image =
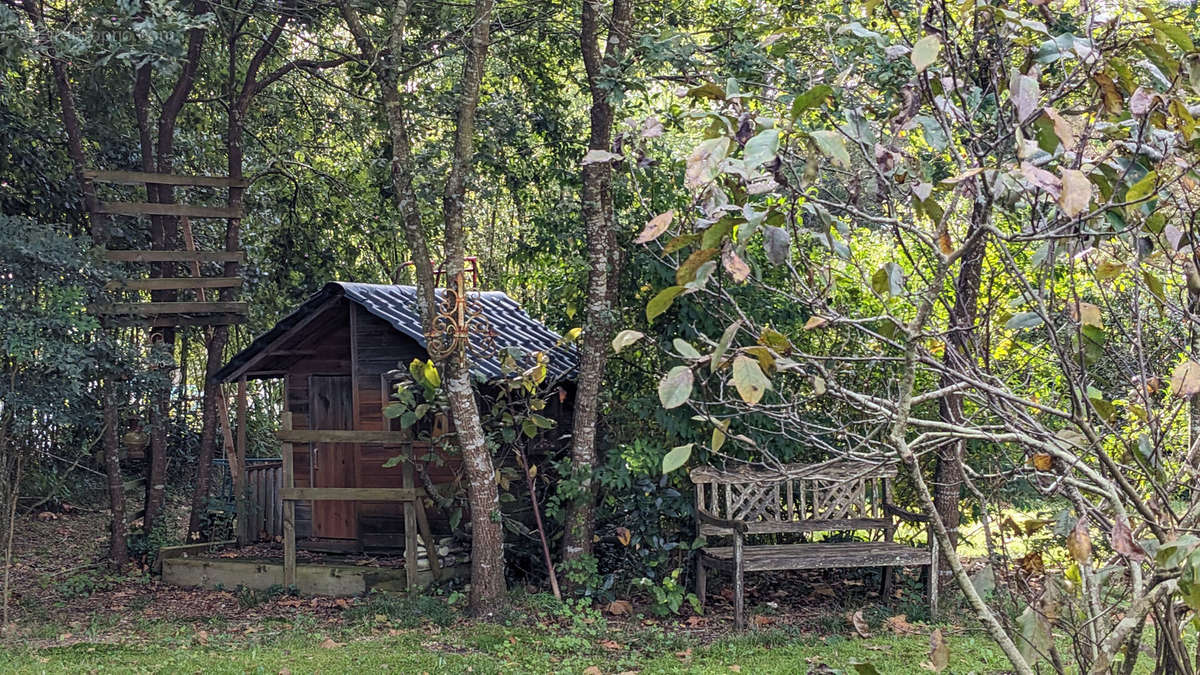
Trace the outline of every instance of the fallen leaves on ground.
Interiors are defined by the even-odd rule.
[[[863,638],[869,638],[872,636],[870,632],[869,627],[863,615],[862,610],[858,610],[849,616],[850,621],[858,635]]]
[[[318,646],[323,649],[334,649],[343,646],[343,643],[339,643],[330,638],[326,637]]]
[[[918,633],[919,629],[907,620],[906,614],[900,614],[888,618],[884,623],[885,627],[897,635],[910,635]]]
[[[616,616],[628,616],[632,615],[633,609],[632,603],[626,600],[614,600],[607,605],[606,610],[609,614]]]

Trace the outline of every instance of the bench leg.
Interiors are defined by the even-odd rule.
[[[706,599],[707,573],[704,564],[702,556],[697,556],[696,583],[696,594],[702,611],[705,607]]]
[[[742,536],[739,532],[734,539],[734,556],[735,560],[734,581],[734,595],[735,627],[738,631],[745,629],[744,600],[744,575],[743,542]]]
[[[929,567],[928,588],[930,608],[930,621],[936,621],[938,616],[938,605],[939,585],[938,581],[940,564],[939,555],[939,548],[937,539],[933,537],[931,528],[930,536],[931,542],[931,554],[932,562]]]
[[[881,567],[882,571],[882,579],[880,593],[881,593],[881,597],[885,602],[891,599],[893,588],[893,583],[894,579],[893,568],[889,566]]]

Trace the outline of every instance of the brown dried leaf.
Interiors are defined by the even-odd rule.
[[[633,609],[631,602],[624,600],[613,600],[606,608],[607,612],[615,616],[631,616]]]
[[[910,635],[918,633],[919,629],[908,621],[905,614],[900,614],[888,618],[884,623],[885,627],[898,635]]]
[[[939,627],[933,631],[930,636],[930,643],[931,647],[930,658],[931,663],[935,672],[940,672],[947,668],[949,660],[949,648]]]
[[[806,322],[803,327],[806,330],[811,330],[825,325],[829,322],[827,319],[818,315],[812,315]]]
[[[1037,551],[1032,551],[1019,560],[1019,568],[1027,576],[1043,575],[1045,571],[1045,567],[1041,552]]]
[[[751,271],[749,267],[731,248],[727,248],[722,257],[722,261],[726,270],[736,282],[740,283],[745,281],[748,277]]]
[[[1035,453],[1032,458],[1032,463],[1035,469],[1039,471],[1050,471],[1053,464],[1053,456],[1047,453]]]
[[[620,527],[616,529],[618,541],[624,546],[629,546],[631,539],[631,532],[628,528]]]
[[[1147,555],[1145,551],[1132,537],[1132,532],[1128,523],[1124,520],[1119,518],[1114,520],[1112,531],[1112,539],[1111,544],[1114,550],[1134,561],[1142,561],[1146,559]]]
[[[667,227],[671,227],[671,221],[674,220],[674,210],[670,210],[655,216],[646,223],[646,228],[642,228],[642,233],[638,235],[633,244],[645,244],[649,241],[653,241],[659,238],[661,234],[667,231]]]
[[[1067,549],[1075,560],[1081,564],[1086,564],[1090,558],[1092,547],[1090,537],[1087,526],[1087,521],[1086,517],[1082,517],[1078,520],[1076,525],[1068,535],[1066,541]]]
[[[327,637],[318,646],[323,649],[335,649],[344,645],[337,642],[332,639]]]
[[[868,625],[863,615],[862,610],[859,610],[850,615],[849,619],[858,635],[863,638],[870,638],[871,636]]]

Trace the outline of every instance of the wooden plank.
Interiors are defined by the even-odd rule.
[[[303,332],[312,321],[339,302],[344,300],[340,297],[335,297],[328,300],[299,321],[276,340],[275,344],[279,344]],[[226,379],[226,382],[247,372],[260,361],[269,355],[269,349],[263,349],[249,359]],[[309,442],[307,441],[292,441],[296,442]],[[282,438],[279,440],[287,440]]]
[[[173,314],[246,314],[248,310],[248,304],[244,302],[148,302],[146,303],[115,303],[92,306],[93,311],[99,314],[110,315],[124,315],[153,316]]]
[[[790,570],[803,569],[823,569],[843,567],[925,566],[931,563],[931,550],[894,543],[876,542],[829,542],[780,545],[759,545],[745,546],[742,553],[746,571]],[[701,550],[708,558],[709,563],[725,569],[735,566],[736,547],[707,547]]]
[[[207,314],[205,315],[166,315],[155,317],[147,317],[127,315],[102,315],[102,321],[105,326],[177,327],[184,326],[201,326],[234,325],[245,323],[249,318],[244,314]]]
[[[136,185],[148,184],[217,187],[248,187],[249,181],[245,179],[234,179],[222,176],[205,176],[168,174],[134,171],[108,170],[84,170],[84,177],[93,181],[113,184]]]
[[[140,290],[144,291],[165,290],[233,288],[240,287],[244,281],[239,277],[191,277],[165,278],[135,279],[108,282],[105,287],[109,290]]]
[[[350,443],[384,445],[408,445],[409,436],[405,432],[397,431],[364,431],[342,430],[319,430],[305,430],[279,431],[275,434],[282,442],[299,443]]]
[[[239,470],[234,480],[239,529],[239,544],[243,545],[249,541],[251,535],[249,528],[251,519],[247,517],[246,490],[246,463],[245,465],[247,438],[247,379],[243,377],[238,379],[237,398],[237,415],[238,423],[237,427],[236,448],[237,462]]]
[[[220,207],[199,206],[186,204],[165,203],[129,202],[100,202],[97,212],[102,214],[132,216],[164,216],[202,218],[241,218],[243,214],[241,208],[224,206]]]
[[[265,590],[282,583],[286,586],[284,566],[277,562],[266,562],[251,560],[178,557],[163,561],[163,582],[176,586],[231,589],[240,586],[256,590]],[[297,566],[295,583],[290,585],[303,595],[338,596],[350,596],[361,595],[372,590],[385,591],[404,591],[407,585],[406,572],[398,569],[373,566],[350,566],[302,564]],[[460,565],[446,570],[451,577],[464,578],[469,575],[470,565]],[[432,574],[426,569],[417,574],[418,586],[423,587],[432,582]]]
[[[418,561],[417,552],[418,545],[417,526],[415,508],[413,501],[405,501],[403,505],[405,553],[405,564],[409,590],[416,587],[416,574]],[[404,461],[402,468],[402,488],[411,490],[414,486],[414,478],[412,462]],[[436,551],[431,551],[427,543],[426,549],[427,557],[436,557]]]
[[[245,257],[244,251],[183,251],[161,250],[104,250],[103,257],[108,260],[118,262],[152,263],[157,262],[236,262],[240,264],[244,263]]]
[[[288,487],[281,490],[281,497],[285,502],[292,501],[312,500],[319,501],[411,501],[426,496],[423,488],[345,488],[327,487],[305,488]]]
[[[296,584],[296,550],[295,527],[295,502],[290,500],[283,500],[282,496],[288,490],[294,489],[294,450],[291,443],[283,443],[281,447],[282,469],[282,487],[280,491],[280,499],[282,503],[284,558],[284,570],[283,581],[285,588],[293,588]],[[281,417],[280,431],[288,431],[292,430],[292,413],[285,409]]]

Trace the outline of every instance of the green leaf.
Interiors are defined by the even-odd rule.
[[[915,68],[918,73],[922,72],[930,65],[935,62],[942,46],[941,40],[935,35],[926,35],[914,44],[910,57]]]
[[[889,294],[895,297],[901,295],[905,289],[905,281],[902,268],[894,262],[888,262],[873,274],[871,282],[873,290],[882,295]]]
[[[836,166],[845,169],[850,168],[850,157],[845,144],[845,140],[841,133],[833,130],[816,130],[809,132],[809,136],[814,142],[819,150],[833,161]]]
[[[382,468],[386,469],[395,467],[403,460],[404,456],[402,455],[396,455],[389,458],[382,464]]]
[[[1008,329],[1013,330],[1018,330],[1040,326],[1044,323],[1042,318],[1037,312],[1021,312],[1010,318],[1005,324]]]
[[[660,381],[658,385],[658,394],[664,409],[672,409],[683,405],[691,396],[694,380],[694,376],[689,366],[676,366],[669,371]]]
[[[771,388],[770,382],[764,374],[757,360],[740,354],[734,359],[732,370],[732,380],[741,398],[750,405],[756,405],[762,398],[766,390]]]
[[[385,407],[383,411],[384,417],[388,419],[394,419],[402,415],[407,409],[407,407],[398,403],[392,403]]]
[[[1135,203],[1141,201],[1154,192],[1156,187],[1157,175],[1155,171],[1149,171],[1139,180],[1135,183],[1127,190],[1124,201],[1131,203]]]
[[[754,169],[775,158],[778,149],[780,135],[778,129],[770,128],[760,132],[745,143],[743,160],[747,169]]]
[[[680,468],[685,465],[690,458],[691,452],[694,444],[688,442],[688,444],[676,447],[669,451],[664,457],[662,463],[662,468],[663,474],[667,474]]]
[[[834,92],[830,86],[823,84],[819,84],[796,96],[792,103],[790,116],[793,121],[797,119],[804,111],[817,106],[833,96]]]
[[[690,359],[699,359],[703,356],[690,343],[680,338],[673,338],[673,345],[678,352],[685,358]]]
[[[722,241],[732,230],[735,223],[735,219],[727,216],[722,218],[705,229],[701,236],[700,246],[702,250],[706,249],[719,248]]]
[[[612,346],[615,353],[619,353],[624,349],[644,337],[644,334],[635,330],[627,329],[619,332],[614,338],[612,342]]]
[[[673,300],[686,289],[679,285],[667,287],[654,296],[648,303],[646,307],[646,318],[650,322],[670,308]]]
[[[531,414],[528,419],[533,422],[534,425],[540,429],[551,429],[556,426],[556,422],[549,418],[536,414]]]
[[[725,329],[712,355],[710,363],[710,371],[715,373],[721,362],[740,326],[740,318]]]

